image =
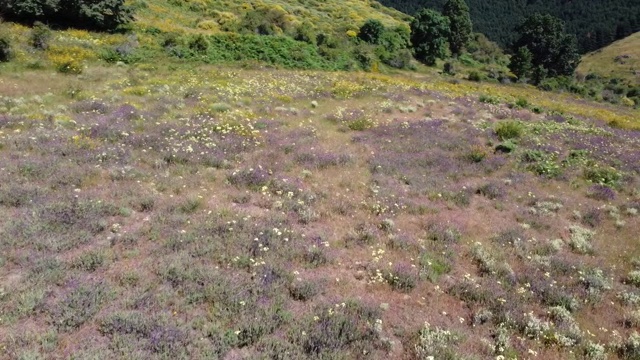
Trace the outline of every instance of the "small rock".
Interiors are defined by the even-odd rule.
[[[314,100],[314,101],[311,102],[311,107],[313,108],[317,108],[318,106],[318,102]]]
[[[388,303],[381,303],[380,306],[380,310],[381,308],[384,312],[385,311],[389,310],[390,306]]]
[[[360,270],[356,272],[354,276],[357,280],[363,280],[365,276],[365,272],[361,270]]]

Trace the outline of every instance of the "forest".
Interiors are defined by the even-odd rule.
[[[516,28],[528,16],[535,13],[547,13],[560,18],[565,21],[567,31],[577,36],[580,51],[584,53],[596,50],[640,30],[640,2],[636,0],[593,0],[571,1],[535,0],[467,0],[474,26],[474,31],[485,34],[492,40],[503,46],[507,45],[514,40],[517,34]],[[408,14],[413,14],[425,6],[441,10],[446,0],[379,0],[383,5],[392,7]]]

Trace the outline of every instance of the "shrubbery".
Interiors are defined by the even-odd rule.
[[[332,70],[347,70],[354,67],[355,61],[344,54],[333,58],[328,58],[320,54],[318,47],[301,41],[297,41],[287,36],[265,36],[249,34],[222,33],[209,36],[199,35],[186,41],[176,36],[169,36],[164,39],[163,45],[168,52],[177,57],[186,59],[195,58],[212,63],[254,61],[258,61],[287,68],[317,69]]]
[[[0,32],[0,62],[8,62],[13,56],[13,52],[10,39],[9,36]]]

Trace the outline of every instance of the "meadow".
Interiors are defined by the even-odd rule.
[[[13,71],[10,63],[0,77],[0,357],[10,359],[196,359],[439,359],[530,358],[553,359],[637,359],[640,355],[640,238],[640,136],[637,109],[585,101],[568,95],[543,93],[531,87],[469,82],[425,73],[350,73],[277,69],[262,65],[241,67],[168,62],[111,65],[95,62],[78,74],[55,72],[51,68]]]

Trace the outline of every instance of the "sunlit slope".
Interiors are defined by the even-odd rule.
[[[616,42],[604,48],[588,54],[582,58],[582,62],[578,68],[578,72],[584,74],[594,73],[602,76],[622,78],[640,83],[640,32],[639,32]]]

